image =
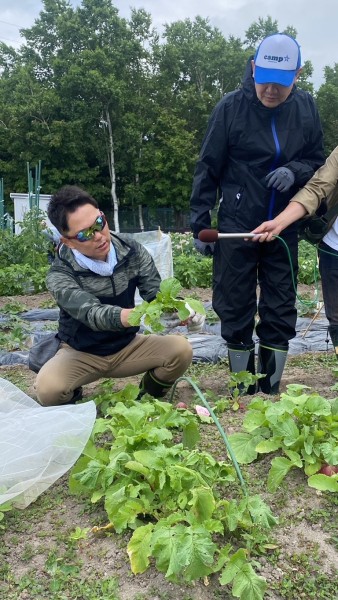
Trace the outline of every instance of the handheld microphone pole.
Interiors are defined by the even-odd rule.
[[[204,229],[199,232],[198,237],[199,240],[206,243],[211,243],[215,242],[219,239],[229,239],[240,238],[238,239],[252,238],[256,236],[260,236],[261,234],[248,233],[242,232],[224,233],[220,233],[215,229]]]

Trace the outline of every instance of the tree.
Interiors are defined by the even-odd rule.
[[[199,16],[165,25],[162,40],[152,25],[151,15],[144,10],[131,9],[130,20],[122,19],[110,0],[84,0],[74,9],[67,0],[43,0],[43,9],[32,27],[21,30],[24,42],[18,51],[0,42],[0,177],[5,177],[5,191],[25,191],[27,187],[26,163],[35,164],[42,159],[42,191],[48,193],[67,183],[74,183],[88,189],[106,210],[112,207],[115,229],[119,230],[118,209],[129,206],[143,228],[143,207],[170,206],[178,213],[188,208],[194,166],[211,111],[222,96],[240,86],[247,62],[262,38],[278,30],[278,23],[270,17],[260,18],[248,28],[244,42],[231,35],[227,38],[207,20]],[[317,94],[328,151],[336,145],[337,105],[337,65],[332,69],[326,68],[326,81]],[[297,85],[312,92],[312,64],[306,60]],[[288,26],[284,32],[296,37],[295,28]]]
[[[142,159],[140,166],[141,182],[140,186],[142,195],[150,205],[163,206],[173,206],[177,213],[187,208],[190,194],[193,168],[197,158],[194,135],[187,130],[186,123],[173,112],[164,109],[158,116],[155,126],[144,147]]]
[[[132,8],[131,16],[128,26],[135,42],[135,52],[129,67],[129,78],[128,89],[124,100],[123,121],[123,136],[119,143],[119,151],[121,159],[119,172],[120,184],[123,191],[123,204],[138,210],[139,228],[144,230],[143,215],[143,204],[150,204],[154,202],[153,198],[145,198],[143,192],[143,176],[140,167],[144,159],[144,149],[150,136],[157,119],[158,105],[154,74],[155,74],[157,67],[153,57],[153,48],[158,42],[158,35],[153,28],[150,15],[142,9],[137,11]]]
[[[119,18],[117,9],[107,0],[83,0],[82,5],[73,11],[64,0],[44,0],[45,10],[41,12],[33,27],[25,32],[27,44],[22,54],[24,58],[32,67],[36,84],[46,96],[52,89],[60,102],[53,114],[52,127],[58,133],[52,146],[54,151],[52,164],[46,164],[49,175],[59,173],[65,182],[89,185],[98,198],[108,197],[104,191],[105,181],[109,176],[115,227],[118,231],[117,210],[116,171],[115,150],[116,140],[123,139],[122,118],[125,100],[130,90],[131,65],[139,51],[139,43],[132,34],[125,20]]]
[[[173,106],[187,122],[190,131],[195,131],[199,144],[212,108],[225,93],[234,89],[240,84],[244,71],[247,55],[244,51],[239,40],[231,36],[228,41],[217,28],[212,27],[207,19],[197,17],[193,22],[189,19],[166,25],[164,33],[164,43],[156,48],[159,71],[157,88],[161,91],[162,98],[168,105]]]
[[[256,49],[260,42],[266,37],[275,33],[284,33],[289,35],[294,38],[297,38],[297,32],[295,28],[291,26],[288,26],[282,31],[279,30],[278,21],[273,19],[269,14],[265,19],[261,17],[249,27],[245,33],[246,37],[245,42],[252,50]]]
[[[328,156],[337,145],[338,117],[338,63],[335,63],[334,67],[325,67],[324,71],[325,83],[320,86],[317,95],[317,103],[323,127],[324,133],[325,151]]]

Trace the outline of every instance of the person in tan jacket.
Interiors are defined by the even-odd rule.
[[[303,188],[293,197],[288,205],[275,219],[264,222],[252,232],[262,234],[253,240],[261,242],[270,242],[288,226],[292,223],[306,216],[313,215],[320,205],[323,199],[327,199],[328,211],[332,207],[338,205],[338,145],[328,157],[324,165],[320,167]],[[319,252],[319,266],[321,277],[325,313],[329,323],[329,333],[338,359],[338,217],[336,216],[331,221],[327,232],[318,246]]]

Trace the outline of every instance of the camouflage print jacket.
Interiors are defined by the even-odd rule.
[[[47,276],[47,288],[55,299],[60,309],[58,337],[75,349],[98,355],[106,355],[116,353],[130,343],[138,331],[137,327],[123,327],[120,317],[121,309],[134,307],[134,298],[137,287],[143,300],[152,301],[159,289],[161,279],[153,260],[146,248],[139,243],[131,239],[127,241],[117,234],[111,234],[111,239],[117,253],[117,262],[112,276],[101,276],[79,266],[71,250],[65,244],[61,246]]]

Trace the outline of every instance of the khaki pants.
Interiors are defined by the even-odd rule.
[[[35,388],[38,400],[43,406],[49,406],[67,403],[72,398],[74,390],[79,387],[102,378],[122,378],[144,373],[149,370],[153,370],[156,379],[168,384],[172,383],[185,372],[192,360],[192,348],[187,339],[182,336],[174,335],[142,335],[138,334],[133,341],[118,353],[106,356],[100,356],[82,352],[75,350],[63,342],[56,355],[45,364],[38,373],[35,384]]]

